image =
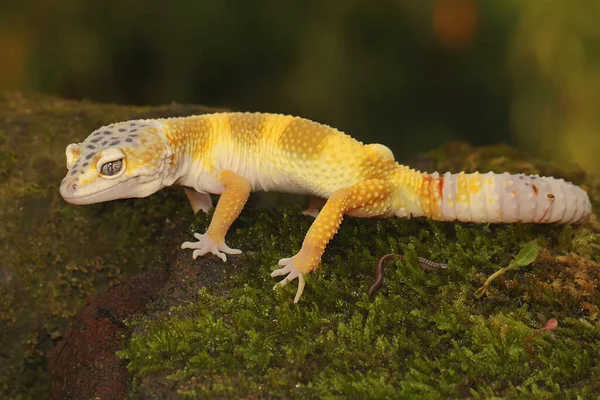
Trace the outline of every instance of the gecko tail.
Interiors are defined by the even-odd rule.
[[[571,224],[585,221],[591,213],[591,205],[588,195],[582,188],[561,179],[520,174],[513,175],[508,173],[498,174],[490,172],[485,174],[477,173],[468,174],[462,173],[456,174],[446,173],[442,175],[436,173],[423,175],[423,183],[421,187],[420,200],[425,215],[437,220],[487,223],[512,223],[516,222],[535,223],[548,223]]]

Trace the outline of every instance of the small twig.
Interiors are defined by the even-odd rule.
[[[402,260],[405,259],[403,255],[392,253],[385,255],[381,257],[376,267],[376,278],[370,288],[368,292],[370,297],[379,289],[383,282],[383,263],[388,259],[392,257],[396,257]],[[448,268],[448,265],[444,263],[438,263],[422,257],[418,257],[419,264],[425,269],[444,268],[444,269]]]
[[[58,361],[60,358],[63,352],[69,343],[70,340],[73,334],[73,331],[71,331],[66,339],[66,340],[63,345],[60,349],[59,353],[56,357],[56,358],[55,362],[58,363]]]
[[[553,205],[555,200],[555,196],[551,193],[548,193],[547,196],[548,199],[550,199],[550,204],[549,204],[541,218],[536,222],[541,223],[550,209],[552,205]]]
[[[525,348],[529,351],[532,357],[534,357],[534,353],[532,348],[529,342],[534,338],[541,333],[545,331],[550,331],[554,330],[558,327],[558,323],[557,319],[553,318],[550,318],[543,327],[538,329],[531,335],[525,340],[524,344]]]

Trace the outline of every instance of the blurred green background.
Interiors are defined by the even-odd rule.
[[[600,97],[600,2],[585,0],[508,0],[502,1],[448,0],[322,0],[288,1],[188,0],[175,2],[118,0],[98,1],[64,0],[13,1],[0,4],[0,88],[38,91],[70,98],[129,104],[196,103],[242,110],[290,113],[330,124],[364,141],[387,143],[400,159],[451,140],[464,139],[476,144],[507,142],[519,146],[542,158],[576,163],[593,173],[600,173]]]

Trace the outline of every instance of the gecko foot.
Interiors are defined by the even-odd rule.
[[[313,218],[317,218],[319,211],[317,208],[310,208],[309,206],[309,208],[303,211],[302,210],[302,215],[309,216]]]
[[[293,280],[297,278],[298,280],[298,288],[294,299],[294,303],[298,302],[304,290],[305,282],[302,271],[298,267],[294,265],[297,260],[294,260],[295,256],[291,258],[284,258],[278,261],[278,265],[284,267],[275,270],[271,273],[271,277],[275,277],[285,275],[287,274],[287,276],[273,287],[273,289],[277,289],[278,287],[282,287],[286,285]]]
[[[324,199],[318,197],[312,196],[310,199],[310,203],[308,207],[308,208],[303,211],[302,212],[303,215],[309,216],[315,218],[319,215],[320,210],[319,209],[323,207],[325,203]]]
[[[199,256],[202,256],[208,253],[212,253],[218,257],[224,262],[226,262],[227,258],[225,254],[241,254],[242,251],[238,249],[231,249],[224,241],[224,240],[219,243],[206,234],[194,233],[194,237],[199,240],[196,242],[185,241],[181,246],[182,249],[195,249],[192,254],[193,259],[195,259]]]

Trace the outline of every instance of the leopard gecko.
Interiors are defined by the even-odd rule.
[[[220,198],[206,233],[194,233],[195,241],[182,243],[182,249],[193,249],[192,258],[212,253],[226,262],[226,254],[240,254],[241,250],[231,248],[224,242],[228,229],[240,213],[252,191],[274,191],[313,196],[324,201],[322,209],[318,211],[314,200],[306,213],[316,217],[306,235],[299,252],[290,258],[282,258],[270,276],[286,276],[274,286],[282,286],[298,278],[298,286],[294,302],[299,300],[305,285],[304,276],[319,265],[326,246],[338,230],[344,215],[359,217],[428,217],[436,220],[493,223],[534,222],[539,223],[576,223],[584,220],[591,212],[591,203],[585,191],[572,183],[550,177],[487,173],[423,173],[397,163],[390,149],[380,144],[364,144],[331,127],[298,117],[277,114],[227,112],[176,118],[133,120],[111,124],[95,130],[81,143],[68,145],[66,149],[67,174],[60,186],[60,195],[70,204],[87,204],[125,198],[146,197],[169,185],[182,185],[194,212],[207,212],[213,207],[209,194],[219,194]]]

